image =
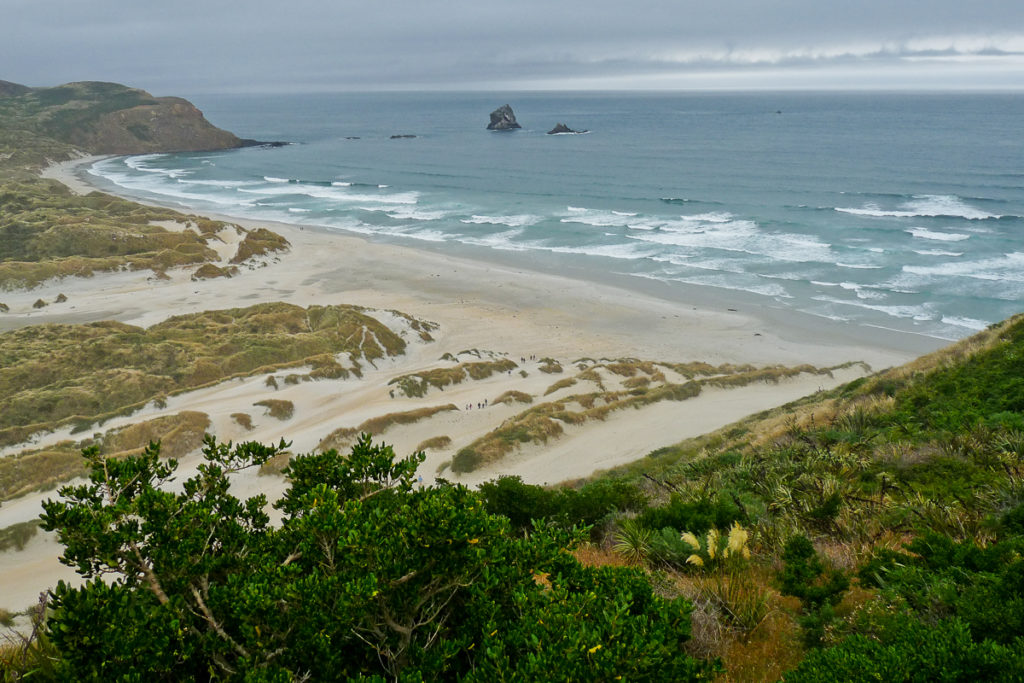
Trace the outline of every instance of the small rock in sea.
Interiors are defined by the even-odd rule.
[[[345,139],[348,140],[357,140],[362,139],[358,136],[346,136]]]
[[[570,128],[563,123],[558,123],[552,130],[548,131],[547,135],[566,134],[578,134],[590,132],[586,129],[578,131]]]
[[[0,303],[0,312],[5,313],[9,312],[9,306],[3,303]]]
[[[396,134],[390,136],[390,139],[408,139],[415,138],[418,136],[411,134]]]
[[[67,301],[67,296],[62,293],[60,293],[55,300],[55,303],[63,303]]]
[[[513,111],[509,104],[504,104],[490,114],[490,122],[487,127],[488,130],[509,130],[522,128],[516,119]]]

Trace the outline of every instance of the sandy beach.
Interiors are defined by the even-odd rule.
[[[876,370],[903,363],[945,343],[932,338],[864,328],[754,307],[729,310],[696,291],[676,290],[663,297],[655,286],[625,288],[611,278],[576,279],[502,263],[473,260],[367,240],[311,226],[251,222],[213,215],[244,227],[267,226],[290,241],[291,251],[243,268],[235,278],[192,281],[188,269],[169,273],[169,280],[157,280],[148,271],[116,273],[46,283],[34,290],[2,292],[10,312],[0,316],[0,331],[41,323],[79,323],[111,319],[145,327],[177,314],[279,301],[301,305],[354,304],[383,312],[370,314],[387,321],[392,309],[439,324],[431,342],[410,338],[406,354],[367,368],[362,377],[301,383],[274,389],[267,386],[265,375],[230,381],[171,398],[167,404],[108,422],[103,429],[190,409],[207,413],[218,439],[291,440],[293,453],[310,452],[330,431],[388,413],[453,403],[457,408],[416,423],[392,428],[380,437],[403,455],[430,437],[448,436],[450,445],[430,452],[420,472],[427,483],[438,475],[471,485],[505,474],[515,474],[532,483],[556,483],[633,461],[660,447],[713,430],[744,417],[865,374],[860,364],[828,375],[802,374],[775,384],[760,382],[733,389],[707,389],[695,398],[618,411],[605,420],[572,427],[547,444],[528,444],[499,462],[460,477],[446,469],[454,453],[522,411],[522,406],[494,405],[495,398],[508,391],[524,392],[539,402],[566,397],[581,389],[568,387],[548,393],[555,381],[571,374],[577,359],[638,359],[670,363],[694,362],[829,367],[859,360]],[[39,592],[71,572],[56,563],[58,546],[40,533],[22,552],[0,554],[0,608],[19,611],[34,602]],[[441,357],[473,349],[515,361],[517,370],[414,397],[392,396],[389,381],[412,372],[451,365]],[[0,505],[0,528],[35,517],[48,493],[28,496]],[[50,166],[44,174],[83,194],[93,190],[79,175],[92,158]],[[272,499],[284,484],[279,477],[250,474],[238,478],[240,496],[265,490]],[[263,415],[251,405],[270,396],[294,402],[294,415],[285,421]],[[231,229],[221,231],[218,252],[226,262],[239,235]],[[566,375],[546,375],[532,359],[555,358],[566,368]],[[253,414],[254,428],[247,432],[229,417],[240,410]],[[68,432],[37,437],[35,446],[69,438]],[[60,293],[68,300],[35,310],[32,305],[38,298],[53,302]],[[182,460],[186,471],[195,465],[196,454]],[[604,378],[615,387],[622,382],[610,374]]]

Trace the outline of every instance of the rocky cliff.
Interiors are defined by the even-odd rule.
[[[72,83],[52,88],[30,88],[3,81],[0,90],[0,118],[6,126],[13,126],[71,144],[85,152],[95,154],[131,154],[157,152],[196,151],[233,148],[253,144],[210,124],[199,109],[184,99],[171,97],[155,97],[147,92],[112,83],[88,82]]]

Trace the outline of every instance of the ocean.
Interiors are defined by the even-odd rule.
[[[1024,95],[1013,94],[761,93],[738,94],[399,93],[192,97],[210,121],[245,138],[290,141],[289,146],[208,153],[160,154],[105,159],[88,169],[96,181],[126,195],[191,210],[312,225],[399,244],[554,271],[611,275],[629,282],[655,281],[668,290],[702,287],[730,301],[947,339],[959,339],[1024,309]],[[508,102],[523,128],[512,132],[486,131],[490,111]],[[559,121],[585,134],[546,135]]]

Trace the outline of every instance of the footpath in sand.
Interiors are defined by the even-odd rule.
[[[267,384],[268,374],[233,380],[169,398],[166,404],[109,421],[96,429],[105,430],[186,410],[205,413],[218,440],[291,441],[294,454],[312,451],[332,432],[391,414],[453,406],[416,422],[386,427],[378,436],[403,456],[430,439],[447,444],[429,449],[421,471],[425,484],[439,475],[471,486],[504,474],[519,474],[526,482],[555,484],[642,458],[650,451],[718,428],[752,414],[864,375],[866,368],[858,364],[827,374],[801,373],[772,382],[756,381],[731,388],[704,385],[697,396],[620,409],[564,428],[545,443],[522,443],[502,458],[463,475],[451,472],[452,457],[532,407],[557,400],[581,414],[586,409],[571,398],[579,394],[628,392],[630,388],[685,384],[684,364],[833,367],[859,361],[877,369],[903,363],[939,345],[936,340],[892,333],[851,330],[837,323],[764,310],[727,310],[707,301],[667,299],[615,286],[609,281],[580,280],[364,240],[313,227],[250,222],[214,216],[246,227],[267,226],[291,242],[291,251],[244,266],[235,277],[193,281],[186,270],[168,272],[170,279],[160,281],[147,272],[123,272],[47,283],[30,291],[4,292],[10,312],[0,316],[0,331],[43,323],[80,323],[112,319],[146,328],[173,315],[278,301],[301,305],[356,304],[407,337],[406,354],[365,366],[362,377],[285,383],[285,375],[302,369],[274,373],[277,389]],[[58,580],[75,576],[56,561],[60,546],[40,532],[20,551],[0,552],[0,609],[22,611]],[[471,362],[510,360],[509,369],[408,397],[396,389],[398,379]],[[27,495],[0,505],[0,529],[35,518],[52,491]],[[282,478],[249,472],[237,478],[238,496],[264,491],[272,500],[284,487]],[[405,330],[390,309],[438,324],[427,342]],[[92,191],[74,174],[81,161],[53,166],[44,173],[80,192]],[[658,376],[607,369],[623,358],[657,362]],[[295,410],[286,420],[272,417],[252,404],[267,399],[290,401]],[[237,234],[224,229],[217,251],[224,261],[233,253]],[[31,445],[38,447],[75,437],[65,432],[37,436]],[[182,458],[181,480],[198,464],[197,452]],[[495,402],[510,391],[532,403]],[[37,298],[53,302],[61,292],[68,300],[34,310]],[[251,415],[251,430],[241,426],[232,414]],[[8,457],[20,449],[8,447],[1,454]]]

